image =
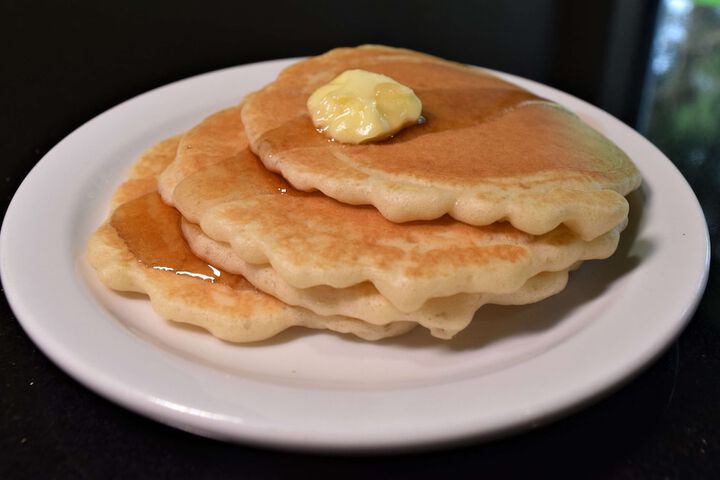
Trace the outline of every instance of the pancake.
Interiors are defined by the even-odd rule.
[[[301,326],[352,334],[367,340],[376,340],[401,334],[411,330],[417,324],[408,322],[373,325],[351,318],[339,316],[321,316],[302,308],[287,305],[257,290],[241,276],[224,272],[195,257],[185,242],[180,229],[180,215],[175,209],[163,203],[156,189],[156,176],[173,161],[180,138],[173,137],[148,150],[131,171],[129,180],[119,188],[112,201],[113,210],[109,218],[89,239],[87,257],[102,282],[112,289],[147,294],[155,310],[163,317],[174,321],[202,327],[220,339],[236,342],[251,342],[266,339],[292,326]]]
[[[541,236],[562,224],[585,240],[592,240],[621,224],[629,212],[624,196],[640,185],[638,170],[623,151],[563,107],[480,70],[408,50],[376,46],[337,49],[290,66],[282,72],[275,81],[247,98],[241,115],[251,147],[269,170],[280,173],[296,188],[305,191],[318,190],[342,203],[374,206],[392,223],[434,219],[447,214],[462,222],[481,226],[504,220],[526,233]],[[384,142],[357,145],[339,144],[316,132],[306,109],[307,98],[317,89],[347,69],[362,69],[388,76],[413,89],[423,103],[424,124],[407,128]]]
[[[368,282],[340,289],[324,286],[319,286],[302,289],[293,287],[283,280],[270,265],[253,265],[242,260],[228,244],[217,242],[204,235],[198,226],[182,221],[182,230],[190,247],[197,256],[216,266],[220,266],[226,271],[242,275],[256,287],[288,304],[301,306],[321,315],[342,315],[360,319],[369,323],[384,325],[393,322],[416,322],[430,330],[433,336],[445,339],[451,338],[469,325],[476,311],[485,304],[516,305],[535,303],[559,292],[565,288],[568,278],[568,271],[541,273],[529,279],[518,291],[505,294],[460,293],[449,297],[430,299],[419,309],[410,313],[400,312]]]
[[[157,177],[157,189],[167,205],[173,205],[172,194],[175,187],[181,180],[195,172],[234,155],[247,148],[248,144],[246,135],[244,135],[240,112],[240,107],[231,107],[218,112],[210,116],[180,136],[179,142],[174,161]],[[197,143],[201,143],[200,148],[195,148]]]
[[[415,311],[431,298],[451,296],[460,293],[511,293],[517,290],[531,277],[541,272],[564,270],[577,261],[607,257],[615,251],[619,236],[617,229],[589,242],[583,241],[564,226],[542,236],[527,235],[507,224],[473,227],[448,218],[401,225],[389,222],[371,207],[348,206],[318,194],[301,194],[288,186],[276,187],[264,176],[268,174],[253,156],[248,154],[208,168],[184,180],[175,190],[174,202],[186,219],[200,225],[205,234],[216,241],[228,243],[241,259],[252,264],[270,264],[286,282],[299,289],[322,285],[344,288],[368,281],[399,310],[407,312]]]
[[[303,289],[294,287],[284,281],[270,265],[254,265],[243,261],[228,244],[214,241],[205,235],[198,226],[184,222],[182,228],[189,245],[195,254],[223,270],[245,276],[254,286],[286,303],[303,307],[322,315],[341,315],[361,319],[370,323],[379,324],[400,321],[414,321],[430,329],[434,337],[449,338],[467,326],[476,311],[485,303],[516,305],[536,302],[562,290],[567,282],[567,271],[546,272],[532,278],[519,291],[502,294],[459,294],[449,297],[432,299],[411,313],[401,312],[389,302],[368,282],[342,289],[320,286]],[[242,134],[239,106],[223,110],[208,117],[190,130],[182,137],[175,160],[160,177],[159,188],[166,202],[173,204],[172,193],[176,185],[188,176],[238,155],[248,144]],[[265,181],[270,189],[284,188],[285,184],[274,184],[275,175],[267,175]],[[203,187],[209,192],[218,192],[217,186],[208,184]],[[207,155],[203,155],[207,145]]]
[[[618,243],[620,226],[587,243],[563,225],[542,236],[529,235],[504,222],[481,227],[464,224],[446,216],[441,219],[400,224],[389,222],[372,207],[346,205],[316,192],[299,192],[281,177],[268,171],[248,148],[227,159],[198,170],[180,182],[173,190],[173,203],[188,221],[197,225],[214,241],[228,244],[240,259],[250,264],[265,265],[269,263],[281,278],[293,287],[303,289],[323,285],[339,289],[369,282],[397,309],[406,313],[417,311],[430,299],[465,293],[508,294],[516,292],[532,277],[545,271],[562,271],[579,261],[608,257],[613,253]],[[203,150],[203,141],[196,137],[193,150]],[[193,163],[186,157],[178,157],[180,162]],[[193,171],[191,164],[181,168]]]

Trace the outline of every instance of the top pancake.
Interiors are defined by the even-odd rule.
[[[296,188],[307,191],[318,190],[346,204],[373,204],[389,221],[401,222],[439,218],[446,213],[465,223],[485,226],[504,219],[520,230],[536,235],[547,233],[562,223],[588,241],[599,236],[624,221],[629,208],[624,196],[640,184],[639,173],[624,152],[569,111],[556,104],[484,72],[413,51],[377,46],[336,49],[286,68],[275,81],[247,98],[241,115],[251,147],[268,169],[282,174]],[[343,71],[356,68],[384,74],[412,88],[422,101],[425,124],[407,128],[384,142],[350,146],[334,142],[315,130],[305,105],[310,94]]]

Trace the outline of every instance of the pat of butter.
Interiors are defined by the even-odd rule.
[[[387,76],[363,70],[356,69],[345,71],[329,83],[317,89],[308,99],[307,106],[316,129],[339,142],[353,144],[380,140],[391,136],[407,126],[417,124],[421,117],[422,105],[420,100],[410,88]]]

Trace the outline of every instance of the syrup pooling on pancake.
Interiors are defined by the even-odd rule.
[[[180,230],[180,215],[176,210],[164,204],[157,193],[150,193],[120,206],[114,211],[110,219],[110,224],[125,243],[129,251],[143,264],[152,269],[169,272],[235,288],[253,288],[243,277],[225,272],[203,261],[194,255],[184,240]]]
[[[358,152],[378,146],[384,151],[388,145],[401,144],[422,136],[468,128],[490,122],[511,111],[534,102],[542,102],[542,99],[527,91],[493,85],[483,89],[467,87],[463,88],[436,90],[419,90],[424,102],[423,116],[425,120],[422,124],[402,130],[388,139],[351,148]],[[286,151],[305,148],[326,148],[329,141],[326,136],[318,135],[317,129],[305,115],[300,115],[263,134],[257,141],[261,152],[267,150],[276,155]],[[380,168],[430,168],[433,174],[438,166],[431,164],[417,164],[421,159],[406,155],[402,158],[389,160]],[[526,169],[531,173],[541,169],[542,165],[537,165]],[[486,176],[491,176],[489,172],[481,172]]]
[[[588,241],[612,229],[626,218],[628,206],[623,196],[639,185],[639,176],[633,164],[619,148],[562,107],[481,71],[411,51],[382,47],[363,47],[355,49],[338,49],[287,68],[277,80],[247,99],[242,115],[252,148],[270,170],[278,171],[300,190],[317,190],[348,204],[373,204],[386,218],[396,222],[436,218],[446,213],[466,223],[484,225],[505,219],[527,233],[542,234],[564,223]],[[401,131],[390,140],[366,145],[344,145],[331,142],[315,131],[304,106],[309,94],[341,72],[352,67],[387,75],[415,90],[422,102],[427,123]]]
[[[175,136],[148,150],[130,172],[130,179],[120,186],[113,198],[114,213],[91,237],[88,244],[87,258],[104,284],[116,290],[146,293],[150,298],[153,308],[164,318],[201,327],[222,339],[237,342],[252,342],[269,338],[292,326],[301,326],[353,334],[367,340],[374,340],[402,334],[416,326],[409,322],[389,323],[385,325],[371,325],[356,319],[340,316],[321,316],[302,308],[289,306],[257,290],[241,276],[227,273],[213,267],[195,257],[189,249],[180,231],[179,215],[173,208],[163,204],[155,190],[155,177],[174,159],[179,139]]]

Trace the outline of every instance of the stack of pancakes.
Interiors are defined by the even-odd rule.
[[[215,113],[184,134],[164,141],[145,152],[113,199],[112,214],[90,240],[88,257],[103,282],[113,289],[146,293],[162,317],[203,327],[222,339],[244,343],[268,338],[291,326],[327,329],[371,340],[402,334],[421,324],[437,338],[449,339],[465,328],[485,303],[516,305],[537,302],[564,289],[570,271],[586,260],[607,258],[615,251],[629,211],[625,196],[641,183],[637,169],[620,149],[564,108],[483,71],[412,51],[375,46],[335,50],[286,68],[273,83],[245,98],[241,105]],[[382,142],[354,145],[335,143],[314,129],[305,102],[316,89],[350,68],[382,73],[413,89],[423,103],[424,124],[411,127]]]

